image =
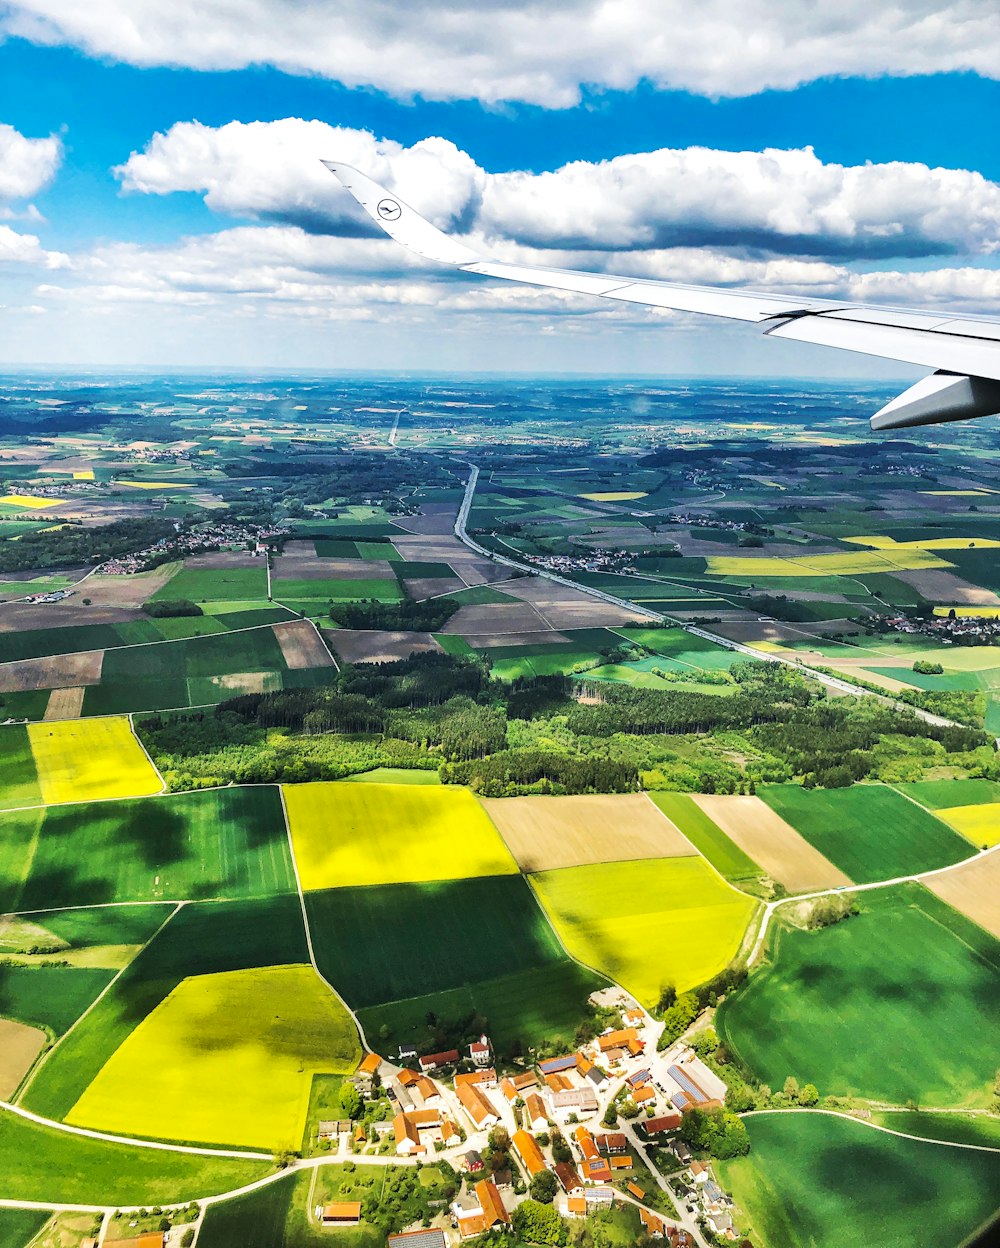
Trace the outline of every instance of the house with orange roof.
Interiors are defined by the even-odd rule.
[[[452,1208],[457,1220],[460,1237],[464,1240],[483,1234],[495,1228],[506,1229],[510,1224],[510,1216],[504,1206],[498,1188],[491,1180],[483,1180],[475,1184],[473,1193],[456,1201]]]
[[[586,1160],[596,1160],[600,1158],[600,1154],[595,1139],[587,1128],[581,1125],[577,1127],[573,1133],[573,1137],[582,1156]]]
[[[383,1059],[377,1054],[373,1052],[367,1054],[360,1064],[356,1073],[357,1075],[370,1080],[378,1071]]]
[[[570,1217],[585,1217],[587,1213],[587,1202],[584,1196],[572,1196],[567,1199],[567,1212]]]
[[[527,1091],[538,1086],[538,1080],[534,1072],[527,1072],[516,1076],[504,1078],[500,1083],[500,1088],[508,1102],[514,1102],[519,1096],[523,1097]]]
[[[463,1108],[477,1129],[487,1129],[500,1121],[499,1115],[489,1099],[477,1082],[460,1082],[456,1079],[456,1095]]]
[[[648,1235],[654,1238],[663,1238],[667,1232],[667,1226],[664,1220],[648,1209],[640,1208],[639,1213],[641,1225]]]
[[[540,1148],[534,1136],[522,1129],[515,1132],[511,1138],[512,1146],[517,1156],[530,1178],[548,1168]]]
[[[356,1226],[360,1222],[362,1206],[360,1202],[338,1202],[323,1206],[320,1213],[320,1221],[323,1226]]]
[[[426,1143],[421,1134],[435,1133],[440,1139],[440,1130],[442,1126],[442,1117],[440,1111],[435,1109],[428,1109],[400,1113],[395,1116],[392,1123],[397,1155],[406,1156],[426,1152]]]
[[[535,1132],[544,1131],[548,1128],[548,1116],[542,1098],[536,1093],[530,1093],[525,1099],[525,1109],[530,1129]]]
[[[632,1181],[628,1181],[625,1186],[627,1191],[638,1200],[640,1201],[644,1200],[645,1192],[639,1185]]]
[[[635,1026],[606,1033],[598,1038],[598,1045],[600,1052],[605,1053],[617,1049],[623,1049],[631,1052],[633,1046],[637,1046],[639,1054],[644,1050],[643,1042],[639,1040],[638,1034]]]
[[[602,1157],[595,1160],[586,1159],[582,1162],[581,1173],[585,1182],[595,1184],[606,1184],[612,1181],[612,1171],[607,1160]]]
[[[574,1086],[572,1082],[566,1075],[559,1073],[545,1075],[545,1082],[550,1091],[555,1092],[574,1090]]]
[[[632,1090],[631,1096],[636,1105],[642,1106],[648,1103],[655,1102],[656,1098],[656,1091],[654,1086],[650,1083],[645,1083]]]

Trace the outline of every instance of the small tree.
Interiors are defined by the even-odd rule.
[[[529,1187],[529,1192],[531,1199],[544,1204],[552,1204],[558,1187],[556,1176],[550,1170],[546,1169],[537,1173],[532,1177]]]
[[[815,1085],[811,1083],[807,1083],[800,1091],[798,1101],[800,1105],[808,1107],[816,1105],[819,1099],[819,1095],[818,1090]]]
[[[341,1110],[348,1118],[355,1119],[359,1116],[362,1104],[360,1095],[356,1087],[351,1082],[345,1082],[340,1090],[339,1101]]]
[[[786,1078],[783,1088],[784,1094],[792,1103],[798,1103],[800,1095],[800,1090],[798,1082],[794,1076],[791,1075]]]

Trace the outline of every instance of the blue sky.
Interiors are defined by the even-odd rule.
[[[905,375],[898,366],[760,340],[756,330],[593,305],[584,298],[470,282],[412,263],[388,241],[366,238],[343,194],[315,162],[328,155],[363,164],[434,218],[499,254],[616,272],[976,311],[997,306],[1000,227],[999,83],[986,76],[1000,42],[990,8],[970,0],[962,15],[915,0],[898,29],[868,29],[870,6],[846,0],[841,23],[809,30],[811,8],[789,0],[785,24],[772,13],[744,32],[711,11],[719,4],[668,0],[652,29],[632,0],[610,0],[616,25],[599,29],[590,0],[531,6],[441,4],[442,34],[407,22],[408,7],[386,0],[363,17],[345,17],[328,46],[280,0],[247,0],[238,24],[222,0],[101,0],[84,22],[64,0],[15,0],[0,13],[0,208],[0,362],[56,364],[528,369],[552,371]]]

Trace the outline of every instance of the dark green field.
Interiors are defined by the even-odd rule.
[[[226,1159],[188,1155],[107,1143],[42,1127],[7,1112],[0,1112],[0,1181],[4,1198],[51,1203],[113,1204],[132,1205],[179,1202],[231,1190],[265,1176],[272,1168],[270,1161]]]
[[[199,1236],[203,1248],[282,1248],[286,1243],[285,1233],[297,1181],[296,1176],[290,1175],[263,1188],[235,1199],[209,1206]],[[337,1231],[335,1240],[340,1243],[343,1232]],[[314,1232],[317,1240],[322,1233],[318,1228]]]
[[[858,895],[863,913],[813,933],[779,924],[771,931],[768,963],[720,1006],[716,1022],[727,1043],[762,1081],[779,1089],[788,1075],[815,1084],[821,1094],[856,1095],[902,1106],[911,1100],[922,1106],[987,1105],[987,1086],[996,1071],[996,1054],[985,1040],[1000,1027],[1000,943],[920,886],[915,884]]]
[[[881,785],[857,785],[846,789],[807,790],[796,785],[760,786],[757,795],[856,883],[873,882],[927,871],[955,863],[969,857],[969,843],[935,817],[894,790]]]
[[[445,1022],[460,1022],[475,1013],[486,1019],[491,1040],[497,1053],[509,1058],[560,1036],[571,1049],[575,1030],[585,1013],[588,994],[606,985],[606,980],[566,958],[540,967],[463,987],[362,1009],[359,1016],[367,1035],[374,1037],[386,1036],[393,1046],[409,1041],[426,1050],[430,1033],[426,1021],[429,1011]]]
[[[685,793],[650,792],[649,796],[658,807],[684,834],[707,860],[726,878],[735,881],[757,879],[763,872]]]
[[[83,711],[85,715],[112,714],[210,704],[234,695],[239,689],[219,681],[220,677],[235,677],[242,673],[272,673],[273,687],[280,688],[287,667],[277,640],[269,626],[108,651],[105,655],[100,684],[86,689]]]
[[[523,878],[515,875],[432,883],[334,889],[307,893],[306,902],[319,968],[352,1006],[369,1006],[465,986],[560,960],[565,956]]]
[[[67,1113],[107,1060],[134,1028],[186,977],[217,972],[307,962],[307,952],[298,897],[289,895],[263,900],[195,903],[183,907],[144,951],[128,967],[110,991],[39,1070],[22,1099],[29,1108],[57,1119]]]
[[[24,1248],[49,1220],[50,1214],[44,1211],[9,1209],[0,1209],[0,1248]]]
[[[346,601],[373,599],[383,602],[401,601],[405,595],[397,579],[375,578],[361,579],[296,579],[274,580],[271,585],[274,598],[279,601],[288,601],[306,599],[325,601]]]
[[[124,901],[252,897],[292,891],[295,887],[278,790],[272,787],[257,786],[176,794],[158,798],[97,802],[8,815],[10,828],[25,825],[22,843],[30,843],[30,828],[40,823],[28,877],[19,890],[10,882],[16,897],[13,908],[23,910]]]
[[[813,1113],[777,1113],[745,1119],[753,1148],[746,1158],[715,1164],[721,1181],[731,1191],[744,1216],[739,1228],[746,1229],[749,1220],[752,1243],[767,1248],[839,1248],[852,1244],[868,1248],[914,1248],[927,1243],[955,1248],[994,1212],[1000,1185],[1000,1155],[907,1140],[872,1129],[852,1119]]]
[[[23,724],[0,726],[0,809],[8,809],[20,806],[38,804],[41,800],[35,765],[28,738],[27,729]],[[0,871],[3,871],[3,831],[0,827]]]

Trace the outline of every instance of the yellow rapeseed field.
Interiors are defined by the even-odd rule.
[[[617,502],[632,501],[647,497],[647,492],[634,492],[623,491],[619,492],[596,492],[579,494],[578,497],[595,502]]]
[[[319,782],[283,787],[298,869],[304,890],[363,885],[417,882],[517,873],[517,866],[500,835],[470,791],[459,787]]]
[[[108,1131],[234,1146],[246,1146],[278,1150],[300,1148],[314,1073],[347,1074],[355,1069],[362,1054],[357,1031],[348,1012],[328,990],[310,966],[282,966],[196,976],[183,980],[117,1049],[66,1117],[70,1124]]]
[[[972,548],[1000,548],[1000,540],[969,537],[955,537],[931,538],[900,542],[888,536],[882,535],[843,537],[844,542],[886,551],[897,552],[907,550],[962,550]]]
[[[823,555],[786,557],[712,556],[707,557],[707,571],[712,575],[746,577],[804,577],[826,575],[847,575],[933,568],[944,568],[952,566],[929,551],[894,548],[891,552],[883,550],[856,551]]]
[[[162,791],[162,782],[124,717],[110,717],[97,719],[30,723],[28,733],[43,801],[53,803],[151,795]]]
[[[992,847],[1000,842],[1000,803],[987,803],[940,809],[934,813],[978,847]]]
[[[30,510],[36,510],[59,504],[60,500],[38,496],[22,494],[8,494],[0,497],[0,504],[19,507]]]

